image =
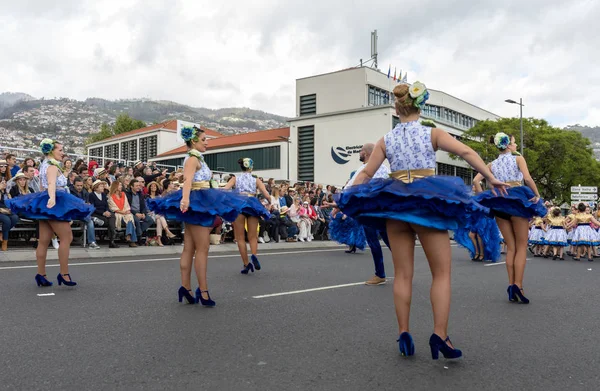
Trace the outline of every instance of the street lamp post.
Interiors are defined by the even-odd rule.
[[[290,155],[289,157],[290,149],[290,145],[291,141],[289,137],[282,136],[278,136],[278,138],[286,141],[287,143],[287,180],[290,181],[290,165],[289,167],[290,161]]]
[[[523,157],[523,149],[524,145],[523,136],[523,107],[522,98],[520,98],[519,102],[513,101],[515,100],[509,99],[505,100],[505,102],[512,104],[516,104],[520,106],[520,152]]]

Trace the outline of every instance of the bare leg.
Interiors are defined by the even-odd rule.
[[[509,285],[513,285],[515,280],[515,262],[516,246],[515,235],[511,221],[505,220],[500,218],[496,218],[497,223],[500,229],[505,240],[506,246],[507,247],[506,254],[506,267],[508,275]]]
[[[48,247],[51,241],[53,235],[53,231],[51,227],[47,221],[41,220],[39,222],[39,234],[38,245],[36,251],[37,268],[38,274],[42,275],[46,275],[46,260]]]
[[[245,227],[246,217],[240,214],[232,224],[234,229],[234,235],[244,266],[245,266],[249,263],[248,258],[247,248],[245,240]]]
[[[475,251],[474,259],[477,259],[479,256],[479,249],[477,241],[476,242],[477,234],[474,232],[469,232],[469,234],[468,235],[472,242],[474,247]]]
[[[481,236],[477,235],[476,236],[479,247],[481,258],[484,259],[485,257],[485,250]]]
[[[192,266],[194,255],[196,249],[193,236],[193,225],[185,223],[185,227],[184,240],[184,247],[181,255],[180,262],[180,267],[182,286],[191,291],[191,276]]]
[[[193,225],[188,225],[188,227],[194,227],[191,229],[193,236],[196,249],[194,263],[194,267],[199,287],[202,292],[201,294],[204,299],[208,299],[208,294],[203,291],[208,291],[207,278],[207,271],[208,255],[210,244],[209,236],[212,229],[211,227],[205,227]],[[186,226],[186,235],[189,229]]]
[[[409,322],[412,293],[412,282],[414,271],[414,256],[415,234],[410,225],[404,222],[393,220],[387,220],[387,232],[391,248],[394,266],[394,279],[393,288],[394,300],[399,330],[399,334],[409,331]]]
[[[528,233],[528,223],[527,219],[513,216],[511,220],[515,236],[516,251],[514,265],[514,284],[521,288],[523,285],[523,280],[526,262],[526,258]]]
[[[248,240],[251,250],[251,254],[256,255],[258,254],[258,230],[257,232],[259,221],[257,217],[247,217],[248,233]]]
[[[69,222],[59,221],[48,221],[51,228],[56,234],[60,241],[60,245],[58,250],[58,254],[60,267],[60,273],[64,275],[69,273],[68,268],[68,263],[70,250],[70,246],[73,239],[72,229]],[[70,278],[68,276],[64,278],[66,281],[70,281]]]
[[[416,231],[425,252],[430,268],[432,276],[432,283],[430,293],[430,297],[433,311],[434,323],[434,333],[443,339],[447,337],[448,322],[450,309],[451,295],[451,247],[448,232],[427,228],[420,226],[411,224],[411,227]]]

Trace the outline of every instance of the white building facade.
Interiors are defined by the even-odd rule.
[[[391,92],[398,83],[375,69],[365,67],[360,67],[296,80],[296,117],[289,120],[290,126],[290,176],[292,181],[308,181],[325,184],[342,185],[349,179],[350,175],[360,164],[358,155],[363,144],[369,142],[374,143],[393,128],[399,120],[395,113],[393,96]],[[499,116],[443,92],[430,89],[430,97],[422,113],[422,119],[432,119],[439,128],[443,129],[457,137],[481,120],[497,119]],[[474,175],[466,163],[451,159],[446,152],[437,151],[437,174],[442,175],[454,175],[463,178],[468,185]]]

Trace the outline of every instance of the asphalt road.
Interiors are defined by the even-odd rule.
[[[506,299],[506,279],[504,265],[486,266],[465,261],[464,251],[454,247],[453,300],[449,331],[455,346],[463,350],[464,358],[458,361],[431,360],[427,343],[433,327],[429,301],[430,272],[421,249],[417,252],[411,320],[411,331],[416,343],[416,356],[407,359],[399,356],[391,281],[382,286],[355,285],[287,295],[253,298],[262,295],[362,282],[373,274],[370,253],[349,255],[342,251],[282,252],[261,256],[263,270],[247,276],[239,274],[242,265],[237,255],[221,255],[211,258],[209,265],[210,294],[218,304],[214,309],[178,304],[176,295],[179,284],[178,260],[163,256],[155,261],[117,258],[89,261],[72,260],[71,275],[80,284],[75,288],[36,288],[32,263],[0,263],[0,389],[164,390],[169,389],[219,390],[362,390],[366,389],[457,390],[594,390],[600,383],[600,282],[597,263],[533,259],[528,264],[525,289],[531,305],[510,304]],[[390,253],[385,249],[387,276],[393,276]],[[54,277],[59,270],[52,266],[47,273]]]

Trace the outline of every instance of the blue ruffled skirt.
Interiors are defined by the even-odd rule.
[[[86,203],[81,199],[70,194],[65,191],[57,190],[55,194],[55,199],[56,203],[54,207],[50,208],[47,207],[49,196],[47,191],[27,194],[14,198],[5,200],[6,206],[11,209],[13,213],[25,218],[35,220],[69,221],[78,220],[87,220],[96,208]]]
[[[490,191],[485,191],[475,196],[475,200],[482,205],[489,208],[493,211],[498,211],[513,216],[528,218],[536,216],[544,217],[548,212],[541,199],[536,203],[528,201],[536,196],[528,186],[516,186],[508,189],[506,196],[496,196]]]
[[[500,246],[501,240],[500,230],[494,218],[482,217],[481,218],[470,221],[467,227],[470,232],[476,233],[481,239],[483,246],[483,253],[485,260],[496,262],[501,258],[501,250]],[[475,257],[475,252],[470,252],[471,257]],[[479,249],[480,254],[482,249]]]
[[[256,217],[268,220],[270,219],[270,214],[261,202],[255,197],[246,196],[246,205],[242,209],[241,213],[247,216]]]
[[[351,186],[335,197],[338,205],[344,213],[358,220],[359,223],[379,229],[385,229],[386,219],[392,219],[440,230],[454,230],[454,238],[457,243],[471,251],[476,251],[469,237],[468,222],[489,216],[490,210],[477,203],[470,194],[470,190],[459,177],[447,176],[431,176],[408,183],[392,179],[375,179],[365,184]]]
[[[366,238],[363,227],[355,220],[348,216],[344,220],[343,213],[336,213],[338,214],[329,221],[329,232],[331,239],[339,243],[351,246],[355,246],[361,250],[364,250],[366,245]]]
[[[190,191],[190,201],[188,209],[186,213],[182,213],[180,209],[180,204],[182,197],[182,191],[175,191],[165,196],[147,200],[147,207],[155,213],[162,215],[168,219],[180,221],[190,224],[208,227],[212,227],[216,216],[220,216],[223,220],[231,222],[236,219],[248,202],[247,197],[243,197],[230,191],[215,189],[203,189]]]

